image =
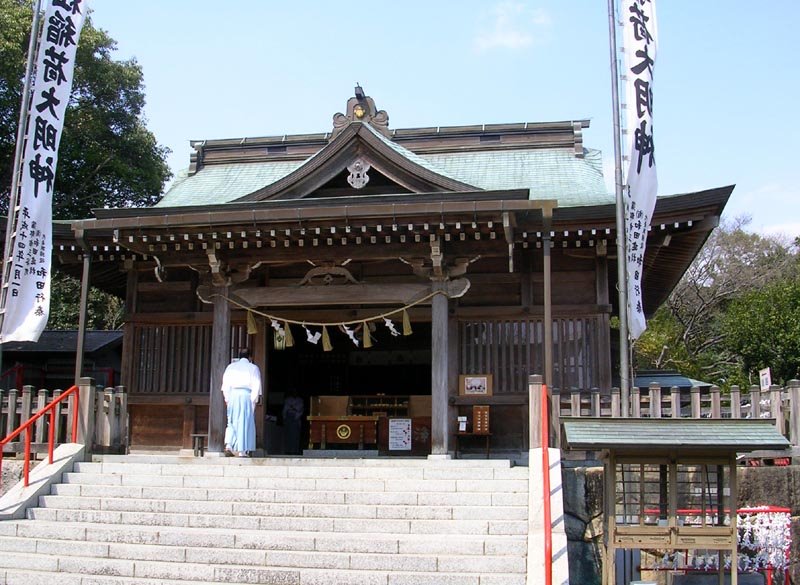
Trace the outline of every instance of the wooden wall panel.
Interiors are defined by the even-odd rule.
[[[183,444],[183,427],[184,413],[182,408],[178,405],[131,405],[129,407],[130,416],[131,446],[138,447],[159,446],[180,448]]]
[[[544,328],[542,319],[509,319],[462,321],[459,325],[460,355],[460,373],[469,374],[493,374],[494,395],[526,393],[528,375],[544,372]],[[558,317],[553,319],[553,333],[554,387],[568,389],[573,387],[587,389],[602,384],[605,368],[601,356],[608,354],[603,346],[607,335],[601,330],[608,325],[604,315],[592,315],[583,317]]]

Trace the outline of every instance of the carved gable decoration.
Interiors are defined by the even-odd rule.
[[[348,184],[356,189],[362,189],[369,181],[368,171],[370,170],[371,166],[367,161],[359,157],[350,165],[347,168],[350,173],[347,178]]]
[[[353,122],[361,122],[369,124],[378,131],[387,137],[390,135],[388,125],[389,117],[385,110],[377,110],[373,99],[363,93],[363,90],[358,84],[355,89],[355,97],[350,98],[347,103],[346,114],[338,113],[333,116],[333,128],[331,138],[335,138],[343,129]]]
[[[373,194],[449,192],[472,192],[482,190],[436,171],[413,153],[392,143],[389,138],[377,132],[373,125],[356,120],[345,125],[337,135],[324,147],[297,169],[279,180],[237,200],[241,202],[277,199],[294,199],[319,196],[318,191],[324,188],[328,191],[338,182],[336,178],[343,174],[346,178],[339,187],[337,195],[345,195],[347,190],[353,189],[352,195],[361,195],[368,191]]]

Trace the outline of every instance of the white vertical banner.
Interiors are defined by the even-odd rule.
[[[5,262],[12,264],[7,269],[7,295],[0,342],[15,341],[37,341],[49,317],[52,243],[52,200],[54,181],[65,112],[71,93],[76,50],[87,9],[85,0],[49,0],[45,10],[32,90],[31,104],[28,114],[28,126],[22,164],[18,210],[10,210],[10,227],[15,230],[11,249],[6,251]]]
[[[653,133],[653,73],[657,50],[657,32],[655,0],[623,0],[621,12],[625,53],[626,124],[630,147],[630,154],[625,191],[626,268],[627,272],[629,328],[631,339],[637,339],[646,328],[641,287],[646,240],[654,209],[658,191]]]

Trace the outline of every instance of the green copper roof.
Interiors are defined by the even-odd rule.
[[[648,451],[678,449],[723,450],[741,452],[763,449],[782,449],[790,446],[789,442],[777,431],[772,421],[740,419],[624,419],[599,418],[563,418],[562,423],[568,448],[593,450],[614,449]]]
[[[486,190],[529,189],[531,199],[558,199],[560,208],[614,203],[614,195],[607,192],[603,178],[601,153],[597,150],[586,150],[583,158],[576,157],[570,149],[529,149],[453,152],[418,155],[388,139],[367,125],[370,130],[392,149],[422,167],[446,177]],[[192,177],[185,170],[179,174],[169,190],[155,207],[172,207],[221,204],[231,202],[265,187],[284,177],[310,160],[302,161],[275,161],[205,165]]]
[[[423,155],[434,167],[459,180],[484,189],[495,190],[517,188],[530,188],[530,199],[558,199],[560,208],[614,203],[614,195],[608,192],[604,182],[602,168],[602,153],[598,150],[586,150],[584,158],[578,158],[569,149],[527,149],[523,150],[502,150],[475,152],[428,154]]]
[[[212,205],[230,202],[271,184],[298,168],[307,161],[273,161],[266,163],[242,163],[206,166],[193,176],[188,176],[187,170],[179,172],[170,189],[155,207],[174,207],[198,205]]]

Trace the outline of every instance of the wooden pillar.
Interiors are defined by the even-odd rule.
[[[268,381],[269,378],[267,374],[270,364],[267,364],[268,344],[271,339],[272,328],[267,327],[267,322],[261,319],[257,333],[250,338],[252,361],[259,367],[262,379],[262,396],[255,409],[256,441],[256,448],[263,449],[265,454],[268,448],[265,425],[265,415],[269,392]]]
[[[603,506],[605,510],[605,528],[603,536],[605,555],[603,566],[603,576],[602,581],[603,585],[614,585],[616,582],[615,565],[615,553],[614,538],[616,531],[615,516],[616,512],[615,508],[616,498],[616,483],[615,479],[616,465],[615,458],[613,453],[605,453],[604,462],[604,493]]]
[[[542,392],[543,380],[541,375],[528,375],[529,407],[529,449],[541,448],[542,428],[542,415],[543,409],[549,406],[542,403]]]
[[[437,294],[432,297],[431,330],[432,340],[431,389],[432,396],[431,455],[447,455],[449,448],[448,418],[449,404],[449,385],[448,380],[449,360],[448,356],[449,348],[449,335],[448,316],[449,302],[447,296],[443,294]],[[444,282],[435,282],[434,290],[443,288]]]
[[[79,311],[79,318],[76,353],[74,377],[75,384],[77,385],[81,379],[83,372],[84,355],[87,317],[88,297],[90,284],[91,262],[91,248],[83,242],[83,236],[81,229],[79,235],[77,235],[77,239],[82,245],[84,249],[83,254],[83,269],[81,283],[81,287]]]
[[[800,445],[800,380],[793,379],[788,382],[788,387],[790,411],[790,441],[793,447]]]
[[[230,307],[226,299],[228,292],[228,286],[214,287],[212,336],[211,349],[211,379],[209,407],[208,453],[222,453],[224,449],[224,434],[227,423],[226,408],[223,395],[220,390],[222,378],[225,369],[230,362],[231,330],[231,314]]]
[[[129,390],[135,390],[136,386],[133,383],[133,372],[136,362],[134,349],[135,345],[135,325],[129,324],[124,327],[123,340],[123,347],[121,365],[120,384]],[[132,260],[128,259],[124,262],[124,267],[127,272],[126,279],[126,288],[125,313],[132,315],[137,313],[138,273]]]
[[[94,380],[91,378],[80,378],[77,385],[79,386],[79,399],[77,425],[77,443],[85,445],[84,456],[86,461],[91,460],[95,433],[95,393]],[[70,415],[70,421],[74,420]]]

